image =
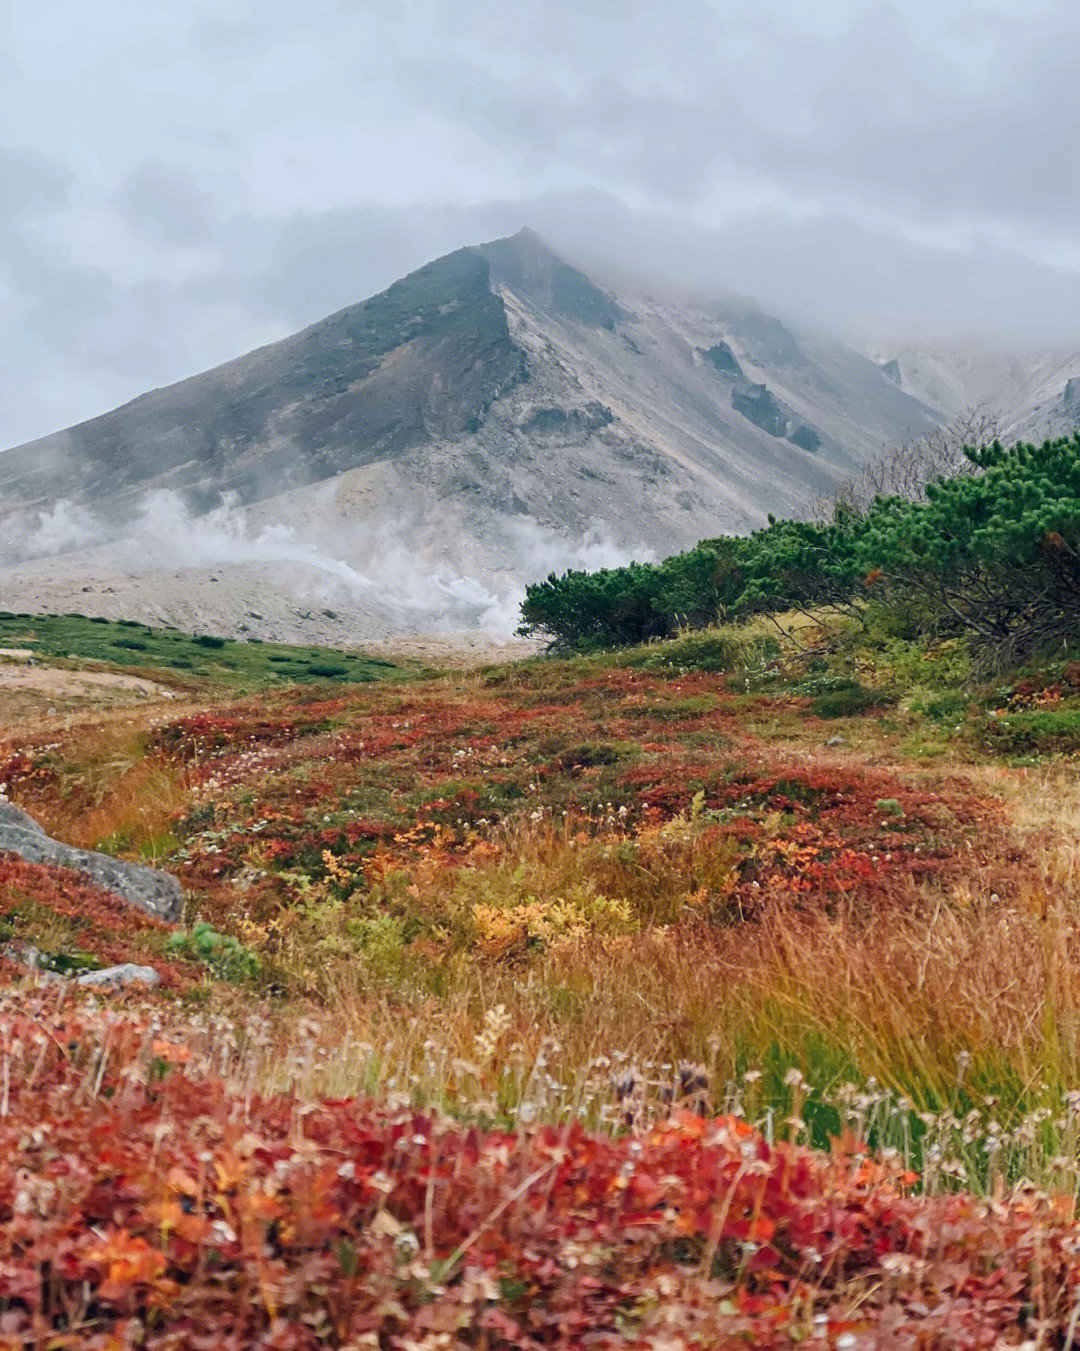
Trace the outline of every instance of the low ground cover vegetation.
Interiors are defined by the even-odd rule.
[[[248,695],[226,673],[186,691],[182,706],[156,705],[0,737],[0,791],[65,840],[171,868],[188,893],[181,925],[153,922],[61,870],[0,859],[0,1346],[577,1347],[1069,1345],[1080,1320],[1080,797],[1073,723],[1080,714],[1080,666],[1067,656],[988,673],[965,634],[916,639],[881,617],[819,610],[763,616],[606,653],[372,682],[271,683]],[[162,983],[144,994],[78,992],[70,976],[123,959],[155,967]]]
[[[0,612],[0,648],[27,650],[41,659],[69,659],[74,662],[91,662],[152,673],[164,672],[179,676],[206,677],[240,687],[322,680],[360,682],[392,677],[395,673],[394,663],[339,650],[254,641],[237,641],[206,634],[192,635],[168,628],[152,627],[128,621],[113,621],[76,615],[35,615]]]
[[[87,1010],[29,994],[3,1000],[5,1088],[0,1125],[0,1338],[6,1346],[593,1346],[993,1345],[1004,1328],[1055,1342],[1077,1318],[1076,1232],[1066,1198],[1022,1191],[988,1204],[968,1194],[915,1195],[916,1177],[897,1159],[875,1161],[849,1137],[829,1154],[769,1141],[738,1116],[707,1118],[679,1102],[662,1122],[620,1138],[587,1131],[578,1123],[480,1131],[398,1104],[343,1100],[302,1103],[296,1096],[240,1091],[202,1034],[155,1035],[145,1010]]]

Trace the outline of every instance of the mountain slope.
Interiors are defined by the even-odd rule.
[[[225,633],[244,627],[204,570],[228,566],[235,593],[259,594],[269,565],[277,589],[312,596],[311,568],[352,592],[367,624],[387,631],[454,613],[463,623],[489,616],[521,581],[553,568],[668,554],[719,531],[752,529],[770,512],[800,512],[886,442],[916,435],[941,419],[868,359],[816,335],[794,332],[747,301],[692,305],[645,291],[604,288],[556,256],[536,235],[524,232],[435,260],[375,297],[217,369],[148,394],[95,420],[0,454],[0,558],[11,562],[80,545],[97,546],[0,575],[9,608],[60,604],[70,577],[96,597],[124,594],[133,613],[159,621],[191,623],[191,606]],[[191,519],[218,507],[225,493],[237,504],[228,521]],[[136,544],[122,555],[99,542],[135,532]],[[280,616],[272,637],[288,637],[290,619]],[[163,515],[161,490],[176,494]],[[177,574],[163,591],[162,569]]]
[[[1063,346],[1031,350],[999,348],[974,340],[964,343],[907,343],[888,352],[894,379],[901,388],[952,417],[976,406],[997,417],[1003,439],[1043,439],[1074,432],[1080,425],[1080,346]]]
[[[230,490],[247,502],[396,453],[433,435],[457,435],[476,423],[489,403],[523,374],[519,352],[510,342],[503,308],[488,286],[488,266],[478,254],[463,248],[422,268],[370,300],[341,311],[293,336],[204,374],[149,393],[120,408],[71,429],[21,446],[0,457],[0,495],[47,503],[61,492],[74,500],[91,503],[111,518],[124,515],[133,498],[152,486],[182,489],[196,506],[211,506]]]

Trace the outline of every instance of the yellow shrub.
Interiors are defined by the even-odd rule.
[[[471,910],[478,940],[490,953],[502,953],[518,945],[524,950],[536,942],[545,946],[589,936],[631,932],[636,927],[631,909],[626,901],[611,899],[584,889],[576,895],[555,897],[547,901],[532,897],[521,903],[509,906],[475,903]]]

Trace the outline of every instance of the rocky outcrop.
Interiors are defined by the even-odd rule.
[[[612,410],[598,401],[591,401],[582,407],[569,409],[558,407],[539,407],[530,410],[520,424],[522,430],[528,433],[551,434],[571,434],[580,432],[587,435],[611,424],[614,419]]]
[[[116,894],[129,903],[160,919],[170,922],[179,921],[183,907],[183,892],[177,879],[168,873],[142,865],[127,863],[104,854],[72,847],[50,837],[34,819],[13,804],[0,801],[0,852],[12,852],[28,862],[55,865],[79,873],[97,886]]]
[[[793,429],[789,431],[787,439],[800,448],[812,453],[820,449],[821,443],[821,437],[814,429],[804,424],[796,424]]]
[[[788,406],[784,404],[764,385],[741,380],[733,388],[731,398],[732,407],[749,421],[775,438],[784,438],[801,449],[812,453],[818,451],[822,444],[820,435],[810,426],[797,420]]]
[[[879,368],[884,376],[897,385],[902,385],[902,374],[900,365],[897,359],[894,358],[889,360],[881,362]]]
[[[765,385],[745,383],[733,390],[731,398],[732,407],[744,417],[774,437],[784,437],[787,431],[789,420],[785,411]]]
[[[161,983],[161,976],[154,968],[130,963],[122,964],[86,972],[76,977],[76,984],[83,986],[106,987],[116,985],[122,986],[139,985],[153,986]]]
[[[720,341],[702,352],[703,357],[719,372],[739,378],[743,375],[742,369],[729,344],[725,341]]]

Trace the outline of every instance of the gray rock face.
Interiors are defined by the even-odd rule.
[[[815,430],[803,424],[798,424],[788,433],[788,440],[800,448],[812,453],[817,451],[821,445],[821,438]]]
[[[784,410],[773,395],[764,384],[748,383],[732,391],[731,406],[744,417],[774,437],[784,437],[788,428],[788,418]]]
[[[157,971],[150,967],[129,963],[87,972],[77,977],[76,984],[83,986],[130,985],[136,984],[155,985],[160,983],[161,978]]]
[[[765,385],[740,379],[732,390],[731,403],[735,410],[773,437],[786,439],[800,448],[812,453],[820,449],[822,442],[820,435],[810,426],[795,419],[790,408],[777,399]]]
[[[743,371],[729,344],[724,341],[720,341],[703,352],[704,357],[720,372],[742,379]]]
[[[14,804],[0,802],[0,850],[14,853],[28,862],[52,864],[80,873],[93,883],[158,918],[171,922],[179,921],[183,905],[183,893],[178,880],[170,874],[146,866],[127,863],[106,855],[69,846],[48,836],[36,821]]]

